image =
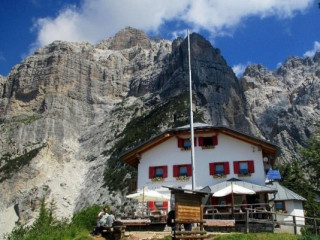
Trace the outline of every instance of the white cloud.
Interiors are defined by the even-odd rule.
[[[251,64],[249,61],[247,64],[238,64],[233,66],[232,68],[237,77],[241,77],[243,74],[247,66]]]
[[[316,41],[314,43],[313,49],[306,52],[305,52],[303,56],[306,57],[312,57],[314,56],[316,52],[320,50],[320,42]]]
[[[161,25],[163,27],[166,22],[178,20],[183,22],[189,26],[194,31],[206,30],[213,36],[229,34],[237,25],[242,24],[247,17],[254,16],[262,18],[267,17],[289,18],[294,16],[299,11],[304,11],[314,0],[236,0],[199,0],[195,1],[191,0],[163,0],[159,1],[149,0],[139,0],[135,1],[129,0],[83,0],[82,5],[78,8],[71,6],[67,7],[60,12],[56,18],[45,18],[37,19],[33,28],[37,31],[37,41],[33,43],[33,47],[39,47],[50,43],[55,40],[80,41],[87,41],[94,43],[104,38],[112,36],[118,31],[127,26],[131,26],[149,32],[157,33]],[[170,31],[179,32],[182,30],[177,27],[173,30],[171,25]]]

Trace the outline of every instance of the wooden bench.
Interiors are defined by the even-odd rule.
[[[235,220],[225,220],[211,219],[207,219],[205,223],[204,224],[205,227],[218,227],[222,226],[225,227],[225,226],[234,227],[235,225]]]
[[[124,224],[122,225],[129,226],[145,226],[150,225],[151,222],[150,219],[125,219],[120,221]]]

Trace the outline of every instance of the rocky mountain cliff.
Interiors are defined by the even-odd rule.
[[[56,213],[59,217],[66,217],[87,205],[108,203],[122,212],[126,210],[123,203],[126,187],[119,192],[119,188],[135,172],[117,160],[119,153],[143,141],[167,128],[188,123],[188,102],[187,98],[188,80],[187,41],[180,38],[173,41],[149,38],[142,31],[127,27],[112,38],[104,40],[97,44],[56,41],[36,51],[33,55],[14,67],[8,76],[0,78],[0,183],[0,233],[11,229],[17,221],[28,223],[37,215],[37,209],[42,198],[55,202],[57,208]],[[289,58],[277,71],[270,71],[260,65],[249,66],[240,81],[235,75],[222,56],[219,50],[212,47],[210,43],[198,34],[191,34],[192,74],[195,111],[195,120],[215,125],[225,125],[250,134],[267,139],[278,144],[281,149],[279,161],[290,161],[295,154],[297,145],[303,145],[315,129],[320,113],[320,79],[320,52],[312,59]]]
[[[261,65],[255,65],[248,67],[240,81],[243,87],[247,103],[247,107],[251,115],[252,122],[258,127],[264,137],[278,145],[280,150],[279,162],[289,162],[298,157],[296,154],[298,147],[305,146],[308,139],[316,129],[320,119],[320,51],[312,58],[306,58],[302,59],[295,57],[291,57],[286,60],[284,64],[274,71],[270,71]]]

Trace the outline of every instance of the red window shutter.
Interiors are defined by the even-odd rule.
[[[230,172],[229,166],[229,162],[224,162],[224,174],[229,174]]]
[[[233,162],[234,168],[234,172],[235,174],[239,174],[239,163],[240,162],[237,161]]]
[[[178,148],[183,148],[184,142],[184,140],[180,138],[178,138]]]
[[[173,168],[173,177],[179,177],[179,169],[178,165],[174,165]]]
[[[149,178],[152,179],[155,177],[155,168],[153,167],[149,167]]]
[[[167,171],[168,167],[167,166],[163,166],[163,178],[167,178],[168,174]]]
[[[156,209],[155,204],[155,202],[153,201],[149,201],[148,203],[148,207],[150,211],[152,211]]]
[[[213,163],[209,163],[209,169],[210,175],[214,175],[215,173],[215,164]]]
[[[248,172],[250,173],[254,173],[254,162],[255,161],[251,160],[249,161],[248,162]]]
[[[204,138],[203,137],[199,137],[199,146],[203,146],[204,144]]]
[[[218,144],[218,137],[217,136],[213,136],[212,138],[212,142],[213,146],[219,145]]]
[[[194,145],[196,148],[197,144],[197,139],[198,138],[194,137]]]
[[[163,206],[162,207],[163,209],[161,210],[167,211],[168,209],[168,201],[163,201]]]
[[[192,176],[192,165],[187,165],[187,174],[188,176]]]

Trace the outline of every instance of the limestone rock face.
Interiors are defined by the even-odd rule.
[[[110,204],[117,212],[124,205],[126,189],[121,192],[111,192],[108,186],[104,185],[105,166],[111,161],[110,152],[126,127],[132,120],[165,105],[169,101],[187,91],[189,82],[187,41],[180,38],[173,41],[149,38],[142,31],[127,27],[112,38],[104,40],[97,44],[56,41],[40,49],[13,68],[9,75],[0,79],[0,233],[11,230],[7,226],[13,226],[15,221],[31,223],[37,215],[38,208],[42,198],[56,203],[57,217],[70,217],[73,212],[92,204]],[[239,81],[218,50],[212,47],[208,41],[198,34],[191,34],[192,79],[195,110],[203,114],[204,119],[208,124],[225,125],[256,136],[269,139],[278,143],[282,150],[282,157],[290,160],[297,143],[303,145],[315,128],[314,122],[319,119],[319,67],[320,57],[319,53],[312,59],[289,58],[282,67],[273,72],[259,65],[250,66],[241,80]],[[163,121],[159,129],[166,129],[169,124]],[[124,182],[128,176],[114,181]],[[116,149],[120,152],[126,149]]]
[[[254,65],[247,68],[241,81],[246,96],[247,106],[250,111],[252,120],[261,131],[266,138],[276,143],[280,147],[281,153],[278,161],[291,161],[298,146],[305,146],[307,140],[316,129],[320,116],[320,52],[318,52],[314,58],[308,58],[301,59],[296,57],[292,57],[286,60],[284,64],[275,71],[270,71],[260,65]]]

